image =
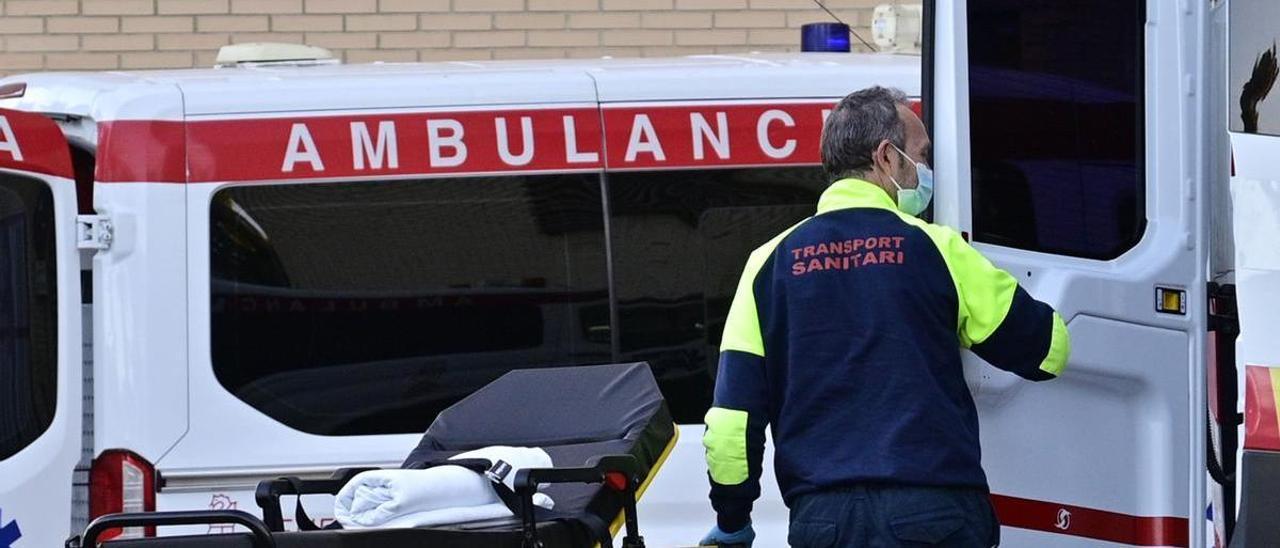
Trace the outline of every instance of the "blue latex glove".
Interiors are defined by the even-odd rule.
[[[700,546],[738,546],[751,547],[756,535],[749,522],[743,529],[732,533],[726,533],[717,526],[713,527],[699,543]]]

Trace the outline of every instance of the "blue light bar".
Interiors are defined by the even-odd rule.
[[[851,52],[850,37],[850,27],[844,23],[823,22],[804,24],[801,29],[803,52]]]

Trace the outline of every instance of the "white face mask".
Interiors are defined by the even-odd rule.
[[[932,170],[922,162],[917,162],[895,145],[889,144],[904,157],[915,165],[917,176],[917,187],[904,190],[892,175],[889,176],[891,181],[897,189],[897,204],[900,211],[912,216],[917,216],[927,209],[932,197],[934,184]]]

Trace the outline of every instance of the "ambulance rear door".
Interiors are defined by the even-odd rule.
[[[0,108],[0,547],[60,546],[71,530],[72,474],[81,453],[81,324],[76,194],[69,146],[57,124],[42,115]]]
[[[980,411],[984,457],[1005,544],[1014,546],[1185,545],[1201,545],[1205,538],[1205,415],[1203,362],[1206,313],[1205,189],[1215,178],[1208,152],[1225,133],[1205,103],[1206,35],[1214,3],[1141,0],[938,0],[932,3],[933,48],[926,56],[926,118],[931,122],[938,186],[934,221],[960,229],[992,261],[1012,273],[1030,294],[1053,305],[1067,322],[1072,341],[1071,359],[1061,379],[1035,384],[1022,381],[967,355],[967,374]]]

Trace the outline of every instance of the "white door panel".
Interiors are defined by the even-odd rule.
[[[7,439],[26,421],[51,406],[45,398],[53,398],[53,414],[44,430],[29,440],[4,439],[16,452],[0,460],[0,546],[19,548],[61,546],[71,531],[72,474],[81,452],[81,321],[79,256],[76,241],[76,186],[72,178],[68,144],[55,124],[44,117],[0,108],[0,218],[0,269],[10,270],[0,277],[7,286],[0,294],[7,301],[14,295],[56,296],[56,305],[39,306],[33,298],[0,303],[0,330],[7,331],[0,340],[0,372],[18,376],[15,386],[41,384],[32,377],[44,370],[38,362],[24,367],[18,365],[42,346],[45,352],[55,352],[56,375],[52,393],[16,393],[31,399],[0,402],[0,429]],[[56,314],[53,332],[40,339],[34,328],[37,306],[43,314]],[[35,232],[51,225],[53,234],[52,248],[40,251],[31,246]],[[52,199],[52,214],[30,206],[46,188]],[[55,269],[52,283],[38,276],[48,268]],[[21,265],[6,262],[19,253],[27,258]],[[36,264],[35,254],[47,257],[53,264]]]
[[[1104,170],[1125,165],[1108,134],[1134,131],[1115,115],[1116,125],[1091,110],[1134,100],[1103,85],[1070,78],[1071,62],[1055,60],[1030,69],[1015,61],[981,67],[1028,78],[1020,81],[970,81],[971,49],[999,42],[975,33],[1022,33],[1018,25],[1045,25],[1045,19],[1005,14],[1028,5],[997,0],[937,0],[935,10],[933,133],[935,166],[939,179],[935,219],[975,237],[975,247],[999,266],[1009,271],[1031,295],[1053,305],[1068,323],[1073,352],[1063,377],[1046,383],[1030,384],[967,355],[965,369],[981,415],[983,457],[1008,546],[1093,546],[1203,542],[1204,397],[1203,392],[1205,248],[1200,228],[1204,221],[1203,189],[1211,177],[1199,147],[1203,109],[1194,77],[1205,60],[1195,54],[1207,25],[1207,2],[1184,10],[1175,2],[1113,3],[1107,10],[1146,5],[1145,24],[1133,28],[1141,55],[1139,89],[1147,91],[1138,101],[1144,148],[1136,151],[1145,187],[1139,197],[1146,225],[1136,243],[1112,258],[1092,259],[1038,251],[1029,243],[992,244],[991,216],[975,219],[986,205],[1018,203],[979,201],[973,171],[977,137],[985,138],[984,161],[997,158],[1023,173],[1027,191],[1042,190],[1019,211],[1041,224],[1028,241],[1037,244],[1047,237],[1094,242],[1092,230],[1114,221],[1088,216],[1117,176]],[[1072,178],[1034,177],[1037,154],[1056,154],[999,139],[1052,139],[1057,131],[1080,131],[1081,162],[1067,167]],[[974,133],[971,89],[981,89],[987,114],[993,103],[1020,113],[1014,132],[984,121],[983,134]],[[1185,314],[1156,312],[1156,287],[1185,290]],[[1071,203],[1044,203],[1063,188],[1030,186],[1072,184],[1088,190]],[[1034,111],[1044,105],[1071,105],[1074,126],[1063,128],[1061,112],[1044,112],[1044,125]],[[1045,49],[1061,43],[1051,29],[1037,28],[1019,36],[1036,36]],[[1089,9],[1083,4],[1043,0],[1035,5]],[[1074,205],[1083,224],[1059,224]],[[1009,179],[998,179],[1004,187],[986,187],[986,192],[1016,192]],[[1038,86],[1048,78],[1067,83]],[[1091,40],[1087,32],[1072,40]]]

